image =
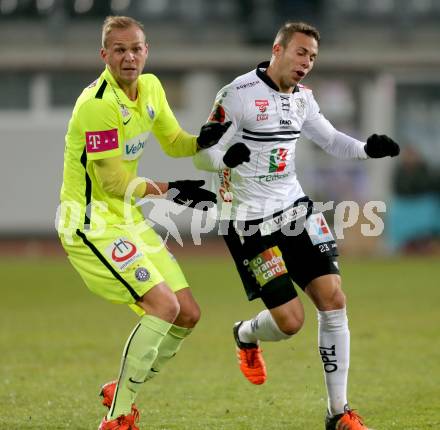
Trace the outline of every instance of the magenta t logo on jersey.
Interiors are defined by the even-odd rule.
[[[100,152],[106,151],[118,148],[118,136],[117,129],[113,129],[111,130],[86,132],[86,147],[87,153],[91,153]]]

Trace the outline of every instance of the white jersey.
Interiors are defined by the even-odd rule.
[[[219,91],[209,121],[233,121],[230,127],[218,144],[208,149],[199,151],[194,158],[194,163],[198,169],[216,172],[214,176],[214,184],[218,197],[218,208],[224,213],[230,212],[231,219],[248,220],[262,218],[292,205],[295,201],[305,195],[297,178],[295,166],[295,153],[296,143],[301,134],[316,143],[329,153],[340,158],[368,158],[364,150],[365,144],[336,130],[322,114],[311,90],[302,85],[298,85],[291,94],[279,92],[277,86],[265,73],[269,62],[259,64],[257,69],[239,77]],[[251,152],[250,162],[244,163],[232,169],[227,168],[223,162],[223,157],[227,149],[237,142],[244,142]]]

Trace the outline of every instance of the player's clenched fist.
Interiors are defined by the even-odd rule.
[[[179,204],[193,208],[195,208],[206,210],[217,202],[216,195],[212,192],[201,187],[205,184],[205,180],[181,180],[177,181],[169,182],[167,194],[167,198]],[[203,207],[200,203],[206,203]]]
[[[381,158],[389,156],[393,157],[399,155],[400,151],[399,145],[388,136],[384,135],[373,134],[367,139],[367,143],[364,147],[366,154],[371,158]]]
[[[223,161],[228,168],[234,168],[241,164],[245,162],[250,162],[250,151],[248,147],[242,142],[238,142],[230,147],[226,152],[223,158]]]
[[[205,149],[217,144],[220,139],[227,130],[231,124],[231,121],[223,123],[215,122],[211,122],[204,124],[201,128],[200,133],[197,139],[197,144],[200,149]]]

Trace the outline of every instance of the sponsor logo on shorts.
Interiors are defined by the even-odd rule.
[[[149,280],[150,278],[150,274],[147,269],[143,267],[140,267],[136,269],[135,274],[136,279],[141,282],[145,282]]]
[[[282,275],[288,273],[281,252],[277,245],[257,255],[256,257],[249,262],[249,266],[257,281],[261,287],[262,287],[270,281]]]
[[[334,238],[328,225],[322,213],[317,214],[312,214],[308,219],[305,225],[307,231],[314,246],[322,243],[334,241]]]
[[[112,262],[118,267],[120,271],[124,271],[132,264],[137,260],[143,256],[142,252],[138,250],[135,244],[124,237],[121,237],[116,240],[110,245],[106,248],[106,254],[110,257]]]
[[[87,153],[102,152],[118,148],[118,136],[117,129],[110,130],[85,132],[86,142],[86,149]]]
[[[307,212],[307,208],[303,205],[299,205],[291,208],[277,216],[271,219],[262,222],[259,227],[260,231],[263,236],[271,234],[281,229],[285,225],[293,221],[306,216]]]

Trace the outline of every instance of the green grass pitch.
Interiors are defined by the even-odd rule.
[[[269,379],[263,386],[253,386],[242,377],[237,366],[231,330],[234,321],[250,317],[261,308],[261,303],[247,303],[231,259],[205,256],[201,247],[200,256],[179,259],[202,309],[202,318],[197,328],[162,374],[146,384],[137,401],[141,414],[141,430],[221,430],[322,429],[326,405],[322,372],[316,345],[317,325],[315,312],[302,293],[306,307],[306,320],[304,329],[290,341],[263,344]],[[114,378],[118,371],[120,356],[125,340],[137,319],[128,308],[109,304],[89,293],[65,258],[37,259],[17,258],[0,262],[2,292],[0,344],[0,428],[9,430],[96,429],[105,411],[97,396],[100,384]],[[377,430],[407,430],[440,429],[440,262],[438,258],[419,258],[376,261],[341,261],[344,289],[348,297],[352,347],[349,395],[351,405],[364,415],[368,425]]]

